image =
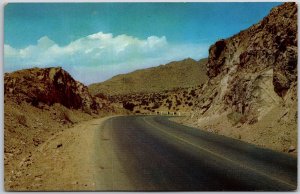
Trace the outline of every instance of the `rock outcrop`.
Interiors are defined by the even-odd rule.
[[[220,40],[210,47],[207,68],[207,74],[210,79],[203,89],[203,94],[200,100],[201,115],[208,111],[214,113],[231,109],[231,111],[237,112],[248,117],[245,121],[254,122],[264,114],[273,106],[288,101],[287,93],[292,87],[296,87],[297,79],[297,6],[295,3],[284,3],[283,5],[273,8],[268,16],[267,16],[260,22],[230,38]]]
[[[88,91],[88,88],[81,83],[73,79],[70,74],[58,66],[57,68],[35,68],[17,71],[12,73],[6,73],[4,77],[4,89],[5,97],[9,98],[13,100],[18,103],[25,101],[35,106],[42,106],[43,104],[52,105],[55,103],[58,103],[68,108],[75,109],[80,109],[86,112],[92,112],[97,109],[97,105],[95,101]]]
[[[297,40],[297,5],[294,3],[285,3],[272,9],[269,14],[258,23],[243,31],[229,38],[220,40],[210,47],[207,65],[207,75],[209,78],[200,90],[200,94],[196,102],[190,117],[181,121],[192,126],[197,127],[219,134],[236,138],[252,143],[280,151],[288,152],[289,148],[297,144]]]

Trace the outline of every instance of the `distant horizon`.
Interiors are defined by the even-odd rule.
[[[131,70],[128,72],[121,73],[114,75],[113,76],[108,78],[108,79],[98,82],[91,83],[87,84],[84,85],[88,86],[94,84],[101,83],[109,80],[117,76],[124,75],[135,72],[135,71],[144,70],[146,69],[158,67],[162,65],[168,65],[170,63],[175,62],[179,62],[187,59],[191,59],[198,62],[199,61],[204,60],[202,59],[207,59],[207,57],[202,58],[198,60],[193,59],[189,57],[181,60],[179,60],[171,61],[164,64],[159,64],[155,66],[153,66],[142,68]],[[66,71],[68,71],[61,66],[47,66],[43,67],[33,66],[33,67],[21,69],[16,70],[7,72],[4,73],[14,73],[12,72],[23,70],[37,68],[61,68]],[[81,83],[81,80],[77,80],[75,81],[80,81]],[[72,74],[70,75],[74,78]],[[70,73],[69,71],[68,73]]]
[[[8,72],[35,67],[55,67],[60,66],[67,71],[77,80],[87,85],[105,81],[117,75],[128,73],[133,71],[157,66],[171,62],[191,58],[197,61],[208,57],[208,48],[218,40],[228,38],[248,28],[265,17],[273,7],[280,5],[283,2],[229,3],[118,3],[109,3],[10,3],[4,7],[4,72]]]

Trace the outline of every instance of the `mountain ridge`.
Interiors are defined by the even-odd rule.
[[[204,72],[205,72],[205,66],[207,59],[203,59],[196,61],[190,58],[179,61],[174,61],[166,64],[148,68],[136,70],[130,73],[117,75],[106,81],[89,85],[88,87],[91,94],[95,95],[99,93],[103,93],[106,95],[114,95],[136,93],[158,92],[166,90],[169,90],[181,87],[183,88],[196,86],[205,83],[207,79],[207,77]]]

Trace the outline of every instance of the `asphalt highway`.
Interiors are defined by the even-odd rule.
[[[122,169],[122,173],[126,175],[133,187],[128,190],[137,191],[285,191],[296,190],[297,186],[297,157],[263,148],[234,139],[214,134],[197,129],[181,125],[171,121],[167,117],[161,116],[121,116],[111,118],[106,121],[104,125],[105,129],[110,131],[113,144],[112,151],[116,155]],[[116,184],[113,190],[119,190]]]

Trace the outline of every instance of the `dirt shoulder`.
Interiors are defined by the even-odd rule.
[[[97,165],[95,158],[95,138],[102,123],[110,117],[104,117],[106,118],[95,119],[77,124],[74,127],[65,129],[57,133],[35,149],[29,156],[24,158],[17,169],[13,172],[12,177],[8,177],[8,180],[14,180],[9,182],[4,186],[7,191],[17,190],[15,191],[24,191],[28,190],[33,191],[81,191],[96,190],[96,183],[95,181]],[[99,167],[98,169],[104,168]]]
[[[297,146],[298,142],[297,137],[297,123],[295,120],[294,116],[297,115],[297,109],[289,111],[282,108],[276,107],[267,114],[261,120],[254,124],[233,124],[233,120],[228,118],[228,115],[224,114],[217,115],[209,117],[204,117],[197,119],[193,119],[186,117],[182,117],[172,118],[171,120],[179,123],[185,125],[201,129],[213,133],[237,139],[253,144],[270,149],[282,152],[289,153],[293,155],[298,155]]]

